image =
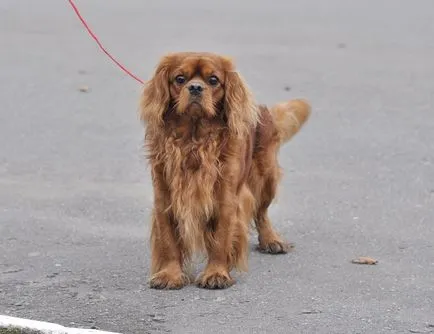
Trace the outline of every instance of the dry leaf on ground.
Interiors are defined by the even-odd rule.
[[[374,265],[378,263],[379,262],[375,259],[368,257],[359,257],[357,258],[352,260],[351,262],[354,264],[359,264]]]
[[[81,86],[80,88],[79,86],[79,91],[82,92],[88,92],[89,91],[89,87],[87,86]]]

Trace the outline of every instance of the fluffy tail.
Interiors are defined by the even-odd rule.
[[[300,130],[303,125],[308,119],[311,112],[311,108],[308,102],[300,99],[290,100],[290,101],[277,104],[271,108],[271,112],[273,116],[275,124],[276,125],[281,145],[282,144],[288,141]]]

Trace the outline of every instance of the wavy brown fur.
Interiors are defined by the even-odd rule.
[[[248,237],[248,223],[254,218],[259,234],[259,250],[271,253],[284,253],[289,248],[274,231],[267,215],[267,210],[275,194],[281,171],[277,163],[277,152],[281,144],[295,134],[308,117],[310,109],[307,103],[298,100],[278,105],[270,110],[254,103],[250,91],[228,58],[208,53],[177,53],[163,57],[153,77],[145,86],[141,104],[141,117],[146,123],[146,143],[151,166],[154,191],[154,207],[152,219],[151,242],[152,257],[150,285],[154,288],[180,288],[189,282],[184,268],[195,252],[207,253],[208,265],[196,281],[199,286],[207,288],[224,288],[234,284],[229,272],[234,268],[247,270]],[[200,97],[193,96],[187,88],[193,82],[204,87]],[[213,74],[220,80],[216,86],[211,85],[209,79]],[[180,83],[175,80],[181,74],[186,82]]]

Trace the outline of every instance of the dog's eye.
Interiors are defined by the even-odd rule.
[[[181,84],[185,83],[186,80],[184,76],[182,75],[177,75],[175,79],[176,83]]]
[[[213,86],[216,86],[219,82],[218,78],[215,76],[211,76],[208,80],[209,84]]]

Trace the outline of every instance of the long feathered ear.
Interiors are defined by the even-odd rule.
[[[140,119],[152,126],[162,125],[163,121],[163,116],[167,109],[170,102],[169,80],[170,60],[168,56],[161,60],[154,74],[153,78],[146,83],[141,97],[140,110]]]
[[[239,73],[233,70],[226,72],[225,87],[225,110],[228,122],[228,126],[232,134],[238,135],[242,135],[251,130],[252,127],[255,127],[258,121],[258,116],[257,107],[254,101],[250,90]]]

